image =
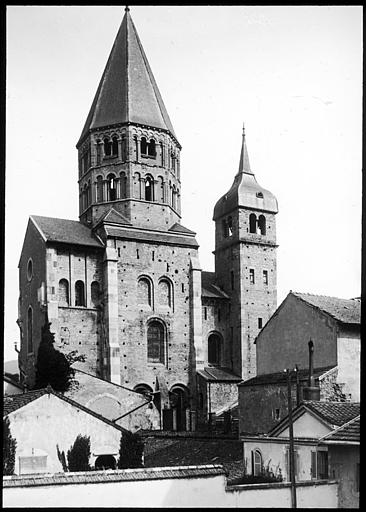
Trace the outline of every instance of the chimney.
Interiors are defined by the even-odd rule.
[[[314,344],[311,339],[308,344],[309,350],[309,367],[308,386],[303,388],[303,400],[309,400],[320,401],[320,390],[319,386],[315,386],[315,381],[313,373],[313,362]]]

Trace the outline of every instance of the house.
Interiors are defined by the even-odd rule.
[[[63,467],[59,456],[62,452],[67,453],[78,435],[90,436],[91,450],[90,464],[94,467],[115,467],[118,457],[121,437],[127,430],[82,405],[48,387],[47,389],[36,390],[21,394],[5,397],[3,415],[9,419],[11,436],[16,440],[15,473],[19,475],[32,473],[63,472]]]
[[[337,478],[339,482],[339,504],[349,507],[358,506],[359,472],[360,455],[359,450],[359,426],[360,404],[351,402],[333,402],[305,401],[292,411],[295,460],[295,478],[296,482]],[[265,472],[272,472],[277,475],[281,474],[285,481],[290,481],[289,464],[289,419],[287,415],[281,422],[266,435],[254,436],[241,436],[244,446],[243,450],[246,473],[256,475]]]
[[[20,342],[19,365],[22,380],[31,388],[34,382],[38,348],[45,319],[49,319],[57,348],[65,353],[76,350],[86,358],[82,370],[112,383],[145,393],[158,393],[160,420],[165,428],[184,430],[194,429],[196,421],[206,422],[210,412],[232,402],[237,389],[234,383],[254,376],[256,371],[254,340],[262,326],[270,317],[277,305],[276,262],[276,217],[278,206],[275,196],[259,184],[250,165],[245,132],[243,128],[238,168],[232,171],[233,181],[230,189],[222,193],[213,210],[215,226],[215,272],[205,272],[201,270],[196,233],[182,224],[181,191],[185,173],[181,166],[181,145],[176,135],[130,13],[127,8],[76,146],[78,167],[75,176],[79,191],[79,220],[30,215],[19,263],[19,312]],[[215,368],[213,381],[206,371]],[[217,395],[209,402],[209,389]]]
[[[357,299],[345,299],[302,293],[290,292],[258,335],[256,340],[257,362],[257,376],[239,383],[239,428],[241,432],[264,433],[275,427],[287,413],[287,390],[284,369],[298,368],[297,376],[298,384],[294,373],[291,386],[294,404],[298,393],[297,404],[303,399],[302,390],[306,385],[306,379],[309,374],[309,346],[310,340],[312,345],[312,363],[314,384],[320,388],[320,400],[336,401],[340,400],[359,401],[360,397],[360,319],[361,301]]]

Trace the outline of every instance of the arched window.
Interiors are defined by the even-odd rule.
[[[263,471],[263,461],[261,452],[257,449],[253,451],[252,452],[252,474],[256,476],[260,475]]]
[[[215,366],[219,366],[221,362],[221,337],[217,334],[211,334],[208,339],[208,363]]]
[[[148,145],[148,155],[152,157],[156,157],[156,146],[155,141],[154,139],[150,139],[150,141]]]
[[[142,137],[141,140],[141,155],[142,155],[146,156],[147,154],[148,146],[147,141],[145,137]]]
[[[189,392],[187,388],[183,385],[176,385],[171,388],[169,394],[170,406],[175,410],[176,418],[176,427],[178,431],[183,431],[187,430],[187,420],[186,411],[189,407]]]
[[[33,311],[31,306],[29,306],[27,313],[27,342],[28,340],[27,349],[28,353],[32,353],[33,351]]]
[[[163,324],[160,322],[155,320],[148,323],[147,334],[147,352],[148,362],[159,363],[164,363],[165,359],[165,330]]]
[[[121,172],[120,175],[120,197],[122,198],[126,198],[127,196],[127,178],[125,172]]]
[[[122,136],[122,140],[121,147],[122,154],[121,157],[123,162],[125,162],[127,159],[127,150],[126,137],[124,136]]]
[[[113,455],[101,455],[96,458],[95,463],[95,470],[97,470],[116,469],[116,461]]]
[[[158,179],[157,192],[158,196],[157,200],[160,202],[164,202],[164,180],[162,176],[159,176]]]
[[[163,168],[165,164],[164,155],[164,146],[162,142],[160,142],[160,147],[161,161],[161,165]]]
[[[96,187],[97,199],[96,197],[97,202],[102,202],[103,200],[103,180],[102,176],[98,176],[97,179],[96,183]]]
[[[256,233],[256,226],[257,222],[256,215],[253,213],[251,213],[249,217],[249,232],[252,233]]]
[[[136,172],[133,177],[133,197],[137,199],[139,199],[141,198],[140,193],[140,174]]]
[[[266,234],[266,219],[264,215],[260,215],[258,221],[258,226],[259,234],[264,235]]]
[[[91,302],[93,307],[95,307],[99,305],[101,300],[100,287],[99,282],[95,281],[94,280],[91,284]]]
[[[115,135],[112,139],[112,155],[114,156],[118,156],[118,140],[116,136]]]
[[[114,175],[113,174],[109,174],[107,178],[108,186],[108,199],[109,201],[113,201],[117,199],[116,195],[117,190],[116,185],[116,179]]]
[[[84,282],[80,280],[77,280],[75,284],[75,306],[85,306],[85,299]]]
[[[149,176],[147,176],[145,180],[145,200],[148,201],[153,201],[154,199],[154,184],[153,179]]]
[[[172,285],[171,283],[168,279],[164,278],[159,281],[158,289],[159,297],[159,304],[170,308],[172,307]]]
[[[233,225],[232,218],[230,215],[227,220],[228,231],[228,235],[231,236],[232,236],[233,232]]]
[[[136,392],[143,395],[144,396],[149,399],[152,396],[153,392],[152,388],[149,385],[142,383],[137,385],[132,389]]]
[[[138,280],[138,303],[151,306],[152,304],[152,285],[149,279],[144,277],[143,277]]]
[[[111,156],[112,148],[112,144],[110,140],[106,136],[103,141],[104,145],[104,155],[107,156]]]
[[[89,207],[92,203],[92,194],[91,183],[89,179],[88,183],[87,192],[87,199],[88,205]]]
[[[173,185],[172,190],[172,205],[173,209],[176,209],[176,189],[175,185]]]
[[[58,294],[58,301],[60,306],[69,306],[69,284],[67,279],[62,279],[59,281]]]
[[[96,149],[97,165],[100,165],[101,161],[101,141],[102,140],[98,139],[96,141]]]

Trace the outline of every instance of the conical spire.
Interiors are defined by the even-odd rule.
[[[251,171],[248,153],[246,145],[245,134],[245,129],[244,124],[243,122],[242,143],[241,153],[240,157],[238,174],[240,173],[255,174]]]
[[[131,17],[128,6],[126,6],[124,16],[101,79],[78,144],[79,145],[90,130],[97,128],[123,123],[135,123],[169,131],[175,137],[173,128],[141,43]]]

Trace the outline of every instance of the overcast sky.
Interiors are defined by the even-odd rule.
[[[290,290],[348,298],[360,296],[361,228],[362,29],[362,6],[333,6],[255,7],[233,6],[131,6],[131,14],[181,146],[182,224],[197,232],[203,270],[214,270],[214,226],[212,216],[215,203],[230,188],[239,163],[242,125],[245,121],[250,163],[259,184],[274,193],[280,203],[277,218],[278,264],[278,305]],[[20,340],[17,324],[18,265],[29,214],[78,219],[77,152],[75,148],[124,13],[123,6],[7,6],[6,242],[5,309],[5,360],[16,358],[13,343]]]

